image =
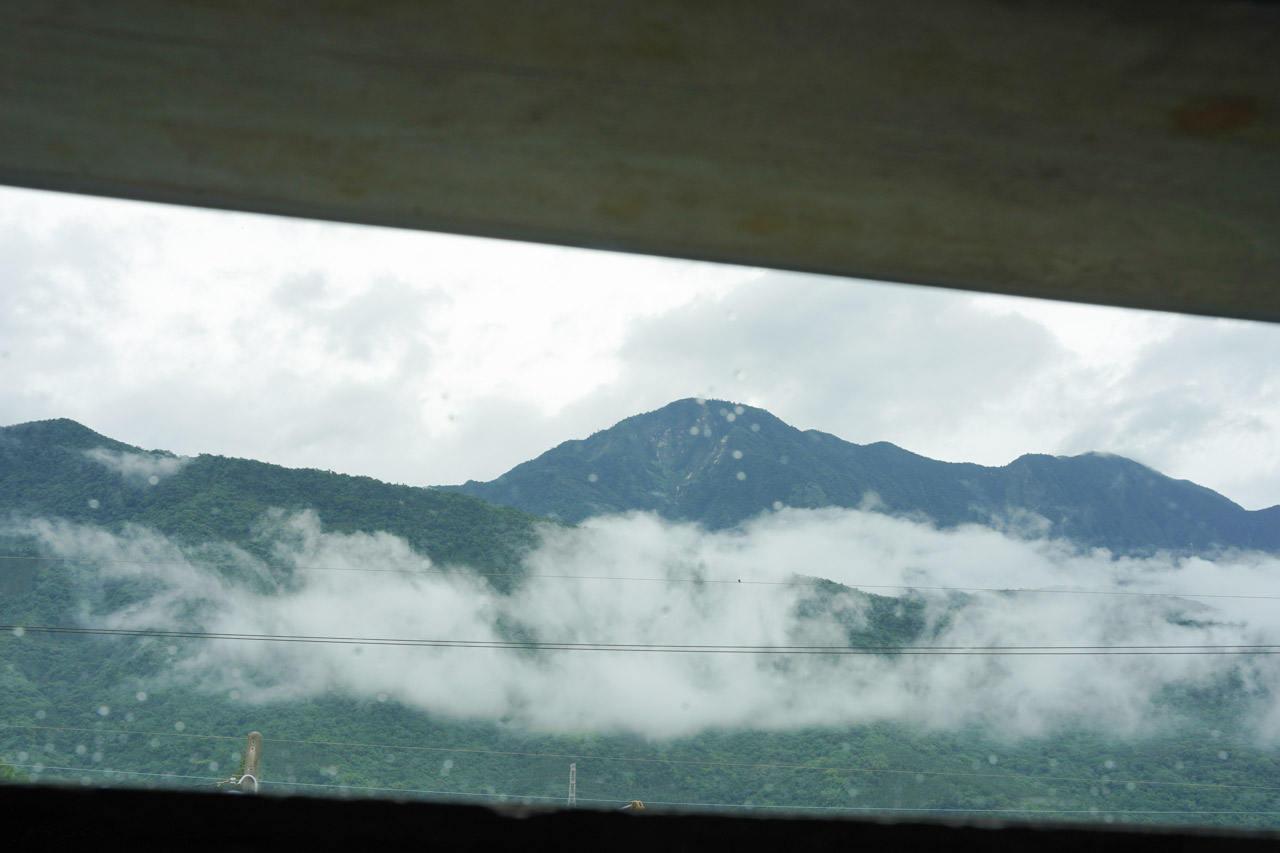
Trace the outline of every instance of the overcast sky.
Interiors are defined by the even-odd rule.
[[[190,455],[207,452],[427,485],[489,479],[553,446],[682,397],[711,396],[762,407],[798,427],[820,429],[859,443],[886,440],[933,458],[1002,465],[1024,453],[1116,452],[1219,491],[1251,510],[1280,503],[1280,326],[1100,308],[460,237],[310,222],[0,188],[0,425],[65,416],[127,443]]]

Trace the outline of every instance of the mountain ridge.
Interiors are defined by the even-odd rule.
[[[933,460],[885,441],[860,446],[818,430],[799,430],[766,411],[728,401],[685,399],[625,419],[586,438],[567,441],[489,482],[472,481],[444,488],[575,523],[599,513],[651,510],[671,520],[699,522],[714,530],[731,527],[778,507],[869,507],[893,513],[923,513],[943,528],[974,523],[989,526],[1030,511],[1048,522],[1048,533],[1088,547],[1105,547],[1118,554],[1146,554],[1161,550],[1201,553],[1233,548],[1280,551],[1280,506],[1250,511],[1204,486],[1170,477],[1126,457],[1096,451],[1071,457],[1027,453],[1000,467]]]

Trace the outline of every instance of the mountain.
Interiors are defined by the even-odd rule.
[[[764,410],[723,401],[683,399],[655,411],[630,417],[585,439],[566,442],[488,482],[470,481],[450,489],[490,501],[573,522],[604,513],[649,509],[671,520],[699,522],[713,529],[727,528],[777,507],[869,507],[889,513],[924,514],[944,528],[967,523],[1002,525],[1031,513],[1045,520],[1050,535],[1128,555],[1157,551],[1210,552],[1226,548],[1280,550],[1280,506],[1249,512],[1218,493],[1190,482],[1172,479],[1128,458],[1096,453],[1072,457],[1025,455],[1002,467],[935,461],[884,442],[861,446],[815,430],[800,431]]]
[[[895,647],[931,644],[950,622],[980,624],[966,608],[1013,604],[1012,594],[881,597],[810,577],[787,586],[722,583],[657,585],[511,576],[550,521],[467,495],[217,456],[181,457],[122,444],[66,419],[0,428],[0,784],[10,763],[30,781],[117,786],[174,786],[210,792],[236,768],[247,732],[264,733],[263,785],[273,793],[562,803],[568,765],[575,762],[584,807],[611,808],[639,797],[655,811],[704,804],[989,817],[994,811],[1044,819],[1166,821],[1171,814],[1224,825],[1271,825],[1280,752],[1253,728],[1276,703],[1268,672],[1223,656],[1213,669],[1160,687],[1136,737],[1117,734],[1066,709],[1040,734],[1010,735],[1005,718],[934,727],[875,708],[900,685],[917,704],[932,672],[941,675],[949,705],[969,681],[986,709],[1017,658],[999,657],[968,681],[951,670],[976,657],[899,654]],[[527,462],[511,489],[544,487],[553,510],[567,518],[639,506],[724,527],[782,499],[793,506],[858,505],[870,490],[889,512],[928,512],[947,524],[985,518],[976,506],[1069,504],[1078,513],[1095,494],[1119,494],[1085,516],[1099,530],[1108,514],[1118,530],[1160,528],[1157,500],[1201,501],[1214,525],[1253,516],[1211,492],[1114,457],[1027,457],[1003,469],[946,465],[885,444],[859,447],[821,433],[801,433],[760,410],[683,401]],[[231,543],[266,561],[275,556],[261,523],[278,511],[312,511],[324,533],[391,533],[435,561],[504,575],[494,589],[466,578],[315,572],[227,571],[218,543]],[[520,649],[499,656],[486,649],[310,642],[364,637],[537,638],[630,641],[639,626],[668,626],[674,641],[725,615],[739,632],[757,622],[771,640],[810,650],[791,657],[620,653],[573,670],[570,655],[606,655],[603,651]],[[738,706],[754,685],[800,716],[818,685],[842,684],[871,711],[848,723],[710,727],[673,737],[578,723],[610,700],[678,716],[710,704]],[[1152,620],[1202,644],[1214,613],[1201,603],[1124,598],[1138,628]],[[582,711],[541,730],[526,723],[528,707],[579,690]],[[65,561],[23,525],[72,521],[78,557]],[[185,566],[105,546],[146,541],[154,531],[181,548]],[[1104,696],[1124,658],[1109,656],[1079,693]],[[360,539],[352,564],[375,569],[389,537]],[[465,634],[436,634],[454,611],[482,619]],[[465,693],[499,697],[502,717],[453,700]],[[845,643],[858,654],[809,653],[830,643]],[[537,622],[518,606],[531,600],[546,606]],[[582,536],[588,557],[594,530],[567,530],[564,539]],[[1037,658],[1037,667],[1064,666],[1079,658]],[[143,636],[93,633],[133,625]],[[254,631],[291,642],[248,642]],[[552,542],[552,558],[564,560],[566,542]]]
[[[519,555],[538,540],[536,526],[547,522],[527,513],[464,495],[431,489],[388,484],[373,479],[311,469],[292,469],[260,462],[212,455],[182,458],[166,451],[145,451],[101,435],[73,421],[60,418],[0,428],[0,519],[46,517],[118,530],[125,524],[145,525],[179,543],[230,542],[264,559],[271,556],[256,534],[267,510],[315,511],[327,532],[385,532],[404,538],[414,550],[438,563],[462,565],[490,572],[506,572],[519,564]]]

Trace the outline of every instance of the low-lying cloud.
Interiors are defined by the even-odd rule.
[[[176,473],[191,461],[189,457],[110,450],[103,448],[94,448],[83,452],[85,456],[120,475],[125,481],[138,485],[156,485],[163,479]]]
[[[1148,646],[1276,643],[1280,625],[1274,602],[1252,598],[1180,598],[1129,593],[1166,592],[1230,595],[1280,595],[1280,559],[1242,553],[1213,561],[1191,558],[1114,559],[1105,551],[1083,553],[1063,542],[1019,539],[984,527],[937,530],[929,523],[855,510],[825,509],[772,512],[737,530],[711,533],[644,514],[597,518],[576,529],[550,529],[524,563],[527,576],[511,594],[499,593],[481,576],[434,565],[389,534],[328,534],[314,513],[271,516],[261,534],[275,552],[265,564],[230,546],[191,552],[137,526],[115,534],[48,520],[23,525],[50,553],[98,562],[103,577],[145,579],[154,592],[136,605],[107,611],[85,605],[80,620],[104,627],[198,629],[212,632],[488,641],[524,638],[547,642],[718,646],[841,645],[871,612],[867,600],[855,594],[828,599],[803,579],[818,577],[923,604],[924,645],[939,647],[1008,646]],[[261,701],[307,697],[333,691],[368,697],[382,694],[433,713],[502,720],[543,730],[631,731],[662,738],[718,727],[789,728],[898,720],[941,729],[986,724],[1004,733],[1032,735],[1070,724],[1133,735],[1160,723],[1163,691],[1172,686],[1211,686],[1233,673],[1256,703],[1252,723],[1268,739],[1280,733],[1276,658],[1215,655],[901,655],[781,655],[484,649],[271,643],[254,641],[191,641],[176,677]],[[236,562],[241,572],[182,564]]]

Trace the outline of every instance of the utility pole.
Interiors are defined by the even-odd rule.
[[[571,808],[576,806],[576,763],[571,763],[569,771],[569,786],[568,801],[567,805]]]
[[[259,789],[260,772],[259,768],[262,750],[262,735],[256,731],[250,733],[247,738],[246,749],[244,757],[244,771],[239,780],[240,791],[246,793],[257,793]]]

